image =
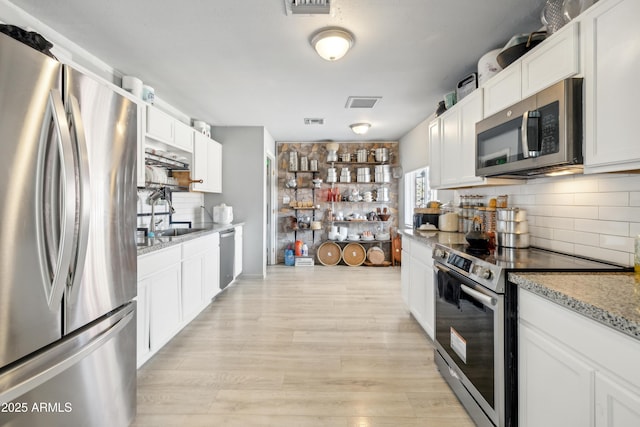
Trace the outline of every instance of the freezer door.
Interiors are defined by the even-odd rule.
[[[136,362],[135,357],[136,335],[136,314],[135,301],[108,316],[104,317],[91,325],[68,336],[43,352],[28,358],[10,369],[0,377],[0,397],[4,410],[0,412],[0,425],[4,427],[66,427],[70,426],[119,427],[128,427],[135,415],[136,397]]]
[[[69,265],[72,236],[75,195],[73,185],[73,159],[68,152],[70,148],[69,133],[66,127],[59,86],[61,64],[0,33],[0,197],[0,368],[60,338],[61,334],[61,300]],[[72,186],[66,190],[60,187],[66,183]],[[67,156],[63,159],[63,144]]]
[[[134,298],[136,294],[136,246],[135,242],[137,193],[136,188],[136,168],[137,106],[102,83],[65,65],[63,73],[64,100],[68,115],[71,134],[77,154],[79,204],[78,209],[77,245],[74,249],[70,282],[65,298],[65,316],[64,331],[68,333],[111,311]]]

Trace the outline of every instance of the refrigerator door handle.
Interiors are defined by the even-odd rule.
[[[85,130],[78,101],[75,96],[70,95],[68,99],[69,109],[69,127],[75,139],[75,147],[77,150],[77,161],[76,166],[78,173],[77,202],[76,206],[77,212],[77,240],[72,254],[70,278],[71,292],[70,298],[74,300],[83,275],[87,249],[89,232],[90,212],[90,188],[89,163]]]
[[[75,335],[52,349],[21,363],[3,374],[0,378],[0,402],[9,402],[27,393],[76,364],[99,348],[125,328],[135,317],[135,302],[125,309],[91,328]]]
[[[55,311],[59,309],[68,278],[74,240],[74,232],[76,193],[74,170],[73,150],[69,130],[67,126],[65,112],[60,91],[56,89],[52,89],[49,96],[41,133],[36,186],[36,208],[38,213],[36,223],[37,230],[41,272],[44,280],[44,293],[50,310]],[[49,137],[51,129],[50,122],[54,124],[53,128],[57,141],[58,155],[61,166],[59,171],[46,168],[48,151],[52,142]],[[51,174],[58,171],[60,186],[56,191],[46,191],[46,185],[52,181],[56,182],[57,177]],[[59,221],[59,241],[55,242],[54,227],[51,222]],[[56,212],[59,206],[50,201],[57,197],[62,200],[61,212]]]

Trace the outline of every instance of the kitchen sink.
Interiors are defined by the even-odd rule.
[[[204,228],[175,228],[173,229],[168,229],[155,233],[159,236],[166,237],[175,237],[189,234],[205,230]]]

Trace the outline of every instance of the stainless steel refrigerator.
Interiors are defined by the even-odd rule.
[[[135,415],[136,381],[136,308],[136,251],[135,240],[136,190],[135,171],[137,119],[136,105],[107,86],[7,36],[0,34],[0,302],[0,426],[128,426]]]

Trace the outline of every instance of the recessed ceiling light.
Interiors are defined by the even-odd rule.
[[[330,27],[321,30],[313,35],[310,41],[317,53],[324,59],[330,61],[334,61],[343,57],[354,44],[354,38],[352,34],[343,28],[334,27]]]
[[[364,123],[355,123],[350,125],[350,127],[355,134],[361,135],[366,134],[371,126],[371,124],[370,123],[366,123],[362,122]]]

